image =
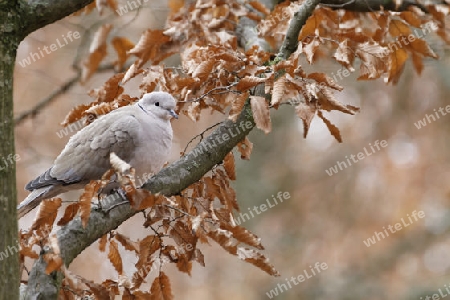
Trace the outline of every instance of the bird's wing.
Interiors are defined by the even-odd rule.
[[[111,113],[102,117],[83,129],[71,138],[62,152],[55,161],[53,167],[28,184],[27,187],[34,189],[39,188],[57,183],[62,184],[69,184],[81,182],[88,182],[89,180],[98,179],[111,167],[109,157],[110,153],[114,152],[123,160],[128,162],[133,158],[134,150],[139,142],[140,123],[133,114],[127,113],[130,110],[125,110],[115,113]]]

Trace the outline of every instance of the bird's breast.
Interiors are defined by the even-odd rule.
[[[152,128],[143,129],[140,133],[139,143],[136,146],[132,160],[130,161],[130,165],[135,168],[136,174],[136,178],[140,178],[149,173],[156,174],[163,166],[169,157],[172,144],[172,130],[170,124],[162,126],[158,124],[153,124]]]

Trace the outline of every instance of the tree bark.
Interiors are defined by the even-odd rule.
[[[20,278],[18,253],[19,249],[17,240],[18,232],[16,209],[17,204],[16,195],[15,162],[14,157],[15,153],[14,138],[13,103],[13,74],[17,47],[20,41],[17,37],[15,29],[19,21],[17,15],[13,14],[8,14],[12,5],[3,0],[0,4],[0,119],[0,232],[0,300],[18,299],[19,295],[19,284]]]

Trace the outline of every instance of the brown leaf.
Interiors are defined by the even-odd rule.
[[[105,44],[96,49],[95,51],[89,54],[88,58],[85,59],[82,64],[82,69],[81,82],[84,83],[91,77],[98,68],[102,60],[106,57],[107,53],[107,48],[106,44]]]
[[[422,71],[424,66],[423,65],[423,59],[421,55],[414,52],[412,54],[412,59],[413,65],[417,73],[420,75]]]
[[[186,114],[192,121],[197,122],[200,118],[201,107],[199,102],[193,102],[188,108]]]
[[[224,249],[228,252],[233,255],[237,255],[237,248],[234,241],[233,240],[232,234],[230,231],[221,229],[216,229],[216,230],[208,232],[208,236],[216,242]]]
[[[401,48],[394,51],[390,54],[390,65],[388,82],[392,82],[393,84],[397,83],[404,69],[405,63],[408,57],[408,52]]]
[[[304,133],[303,135],[305,139],[310,128],[310,124],[315,115],[317,108],[313,105],[306,105],[305,103],[301,102],[295,107],[296,112],[300,119],[302,119],[304,128]]]
[[[222,199],[221,191],[220,189],[220,185],[215,182],[214,181],[212,177],[204,177],[203,180],[205,184],[206,190],[206,197],[211,200],[213,200],[217,197],[218,199]]]
[[[341,91],[343,90],[343,87],[338,84],[330,77],[324,73],[312,73],[308,74],[307,78],[313,79],[319,83],[323,83],[323,84],[336,90]]]
[[[266,15],[269,15],[270,13],[270,11],[265,5],[258,1],[251,1],[247,3],[254,8],[256,10]]]
[[[83,112],[83,115],[88,117],[88,119],[95,119],[102,115],[106,114],[110,112],[115,109],[115,108],[113,103],[107,103],[103,102],[99,104],[91,106],[91,107]]]
[[[91,201],[101,184],[101,181],[91,180],[91,182],[85,186],[84,192],[83,193],[80,197],[79,201],[80,207],[80,215],[82,223],[83,228],[86,228],[90,216],[91,208]]]
[[[208,60],[201,62],[193,72],[192,75],[193,78],[199,78],[200,81],[204,81],[209,77],[211,72],[213,68],[216,63],[216,61],[212,59],[211,59],[209,60]]]
[[[256,96],[250,96],[250,102],[254,120],[256,124],[256,126],[260,129],[266,134],[268,134],[271,130],[271,121],[270,117],[269,106],[265,98],[264,97]]]
[[[197,238],[192,232],[192,230],[184,221],[178,220],[172,227],[172,229],[169,234],[177,244],[177,252],[180,254],[186,255],[186,259],[189,261],[192,257],[197,243]]]
[[[279,78],[275,81],[274,81],[271,101],[271,105],[277,108],[282,99],[283,95],[285,94],[286,88],[286,74],[285,74]]]
[[[229,116],[228,118],[232,120],[234,122],[236,122],[237,118],[241,112],[244,106],[245,102],[248,98],[250,93],[248,91],[245,92],[233,98],[233,100],[229,114]]]
[[[355,108],[354,106],[347,105],[343,105],[342,103],[337,100],[328,88],[322,88],[317,94],[318,100],[320,107],[321,110],[331,111],[333,110],[337,110],[348,114],[353,115],[358,112],[359,112],[359,108]]]
[[[114,75],[110,78],[98,89],[94,89],[89,91],[89,96],[97,98],[94,103],[111,102],[117,97],[123,93],[124,89],[120,84],[120,82],[125,74],[119,73]]]
[[[220,169],[217,169],[217,173],[213,175],[214,181],[215,183],[220,186],[220,193],[222,197],[218,199],[220,199],[222,204],[225,204],[230,215],[232,211],[234,209],[239,210],[239,207],[237,203],[236,197],[236,193],[233,188],[231,188],[229,184],[229,180],[226,175],[225,172]]]
[[[179,271],[182,272],[186,273],[190,276],[191,276],[192,266],[192,262],[188,259],[187,255],[179,255],[177,259],[176,265]]]
[[[422,55],[428,57],[426,56],[431,57],[437,59],[438,57],[434,52],[429,46],[425,40],[420,39],[416,39],[411,42],[406,44],[405,47],[411,51],[416,52]]]
[[[236,180],[235,166],[235,162],[233,152],[231,151],[225,156],[224,161],[224,168],[230,180]]]
[[[409,26],[404,22],[400,20],[391,19],[389,25],[389,32],[393,37],[402,36],[408,36],[410,33],[411,35],[411,30]]]
[[[441,37],[441,38],[445,43],[450,44],[450,35],[448,31],[444,28],[439,28],[436,33],[437,33],[438,36]]]
[[[91,54],[93,53],[100,48],[107,45],[106,44],[107,37],[113,26],[112,24],[104,24],[97,30],[91,43],[89,51]]]
[[[326,125],[330,132],[336,140],[340,143],[342,143],[342,137],[341,137],[339,129],[334,125],[327,119],[323,116],[322,112],[319,109],[318,114],[318,115],[323,121]]]
[[[86,82],[92,75],[97,69],[101,61],[106,57],[107,53],[107,47],[106,43],[107,37],[112,28],[112,24],[104,24],[97,30],[91,43],[89,51],[89,57],[83,62],[82,67],[82,71],[81,82]]]
[[[45,273],[48,275],[53,272],[60,269],[61,266],[63,266],[63,261],[61,257],[59,255],[50,253],[47,253],[43,255],[43,259],[47,262],[47,267],[46,265]]]
[[[185,6],[184,0],[169,0],[168,3],[169,8],[171,9],[171,13],[175,14],[176,13]]]
[[[152,269],[153,261],[152,256],[160,247],[160,241],[158,237],[154,235],[149,235],[139,242],[138,262],[135,265],[137,270],[133,275],[132,280],[134,287],[138,288],[142,283],[145,278]]]
[[[282,74],[281,70],[282,71],[284,71],[292,76],[293,76],[293,72],[295,71],[295,67],[297,66],[295,59],[291,59],[287,60],[284,60],[279,62],[273,66],[273,69],[274,73],[278,74]],[[281,77],[276,80],[280,80],[283,76],[281,76]]]
[[[46,270],[45,271],[47,275],[59,269],[63,266],[63,261],[60,255],[60,250],[58,240],[56,236],[56,234],[52,234],[49,238],[51,251],[48,252],[43,255],[43,259],[47,262]]]
[[[171,39],[170,37],[164,34],[162,30],[153,30],[147,29],[142,35],[139,41],[134,48],[128,51],[129,54],[133,54],[141,59],[140,60],[136,68],[140,68],[149,60],[155,60],[161,51],[161,46],[170,41]],[[167,55],[171,55],[168,52]]]
[[[155,278],[153,282],[150,290],[151,294],[150,300],[172,300],[173,298],[170,281],[166,274],[164,272],[160,272],[159,276]]]
[[[82,118],[83,116],[83,112],[91,106],[89,105],[85,105],[81,104],[83,105],[79,105],[72,109],[66,116],[64,120],[61,124],[64,128],[65,127],[71,123],[72,123]]]
[[[66,207],[63,217],[58,221],[57,225],[59,226],[63,226],[70,222],[77,214],[80,206],[79,203],[72,203]]]
[[[303,41],[305,38],[310,37],[315,35],[315,31],[316,29],[320,24],[321,19],[320,14],[315,13],[307,19],[306,23],[302,26],[302,28],[298,37],[298,41]]]
[[[53,198],[45,200],[40,204],[37,214],[31,227],[31,230],[37,230],[38,228],[42,228],[46,225],[47,225],[51,226],[54,222],[57,215],[58,208],[60,207],[62,202],[61,198]]]
[[[429,14],[431,14],[435,20],[442,24],[445,24],[445,16],[444,12],[439,9],[438,9],[437,5],[427,5],[427,7]]]
[[[420,18],[417,15],[417,14],[412,11],[404,11],[400,13],[400,17],[404,20],[411,25],[415,27],[420,28],[421,24],[422,23]]]
[[[245,139],[237,144],[238,150],[241,154],[241,159],[249,160],[253,147],[253,143],[247,138],[249,137],[245,137]]]
[[[140,90],[142,94],[147,93],[153,92],[157,86],[164,71],[161,65],[156,66],[152,65],[154,66],[150,66],[147,70],[144,70],[143,74],[145,75],[139,87]],[[188,77],[192,80],[194,80],[195,79]]]
[[[137,210],[143,210],[148,208],[153,207],[158,200],[158,196],[151,194],[149,191],[141,189],[136,189],[133,198],[133,208]]]
[[[239,91],[245,91],[251,88],[256,86],[261,83],[264,83],[266,80],[266,78],[257,77],[253,76],[246,76],[240,80],[236,86],[236,89]]]
[[[96,299],[114,299],[117,294],[111,293],[111,291],[102,285],[93,282],[89,280],[79,278],[81,279],[86,286],[88,286],[90,291],[92,292]]]
[[[366,42],[362,44],[359,44],[356,50],[356,55],[361,59],[360,70],[361,76],[357,79],[360,80],[375,79],[380,77],[387,69],[386,58],[386,54],[388,53],[388,49],[379,45],[379,44],[372,42]]]
[[[240,242],[244,243],[248,245],[256,248],[261,250],[265,250],[261,243],[261,238],[260,238],[245,228],[241,226],[225,226],[224,228],[232,232],[234,238]]]
[[[320,44],[320,43],[318,39],[313,39],[312,41],[303,46],[302,50],[305,54],[308,62],[311,64],[314,62],[314,57],[317,50]]]
[[[114,240],[110,240],[109,249],[108,258],[112,264],[119,275],[122,275],[123,269],[122,263],[122,259],[118,250],[118,245]]]
[[[114,37],[111,42],[118,56],[118,57],[117,61],[113,63],[117,68],[117,70],[122,70],[123,67],[125,63],[129,56],[130,55],[126,52],[130,50],[134,47],[134,43],[133,43],[128,39],[124,37]]]
[[[39,258],[39,255],[35,252],[32,249],[32,247],[28,247],[24,246],[21,242],[20,249],[20,254],[21,256],[25,256],[30,258],[35,259]]]
[[[127,237],[119,233],[115,233],[114,237],[117,241],[121,243],[124,248],[129,251],[133,251],[137,253],[139,253],[139,243],[135,242],[131,240]]]
[[[354,61],[354,57],[355,57],[354,53],[350,48],[348,45],[348,39],[343,40],[345,41],[340,42],[338,47],[334,55],[333,56],[336,60],[337,61],[350,70],[348,71],[353,71],[354,69],[352,66]]]
[[[122,84],[124,84],[128,82],[129,80],[133,78],[139,74],[144,72],[144,70],[139,67],[139,64],[141,64],[137,61],[131,65],[126,72],[122,80]]]
[[[106,248],[107,238],[107,234],[103,235],[99,240],[99,250],[102,252],[104,252]]]
[[[133,274],[132,281],[132,287],[136,289],[140,287],[144,281],[144,280],[153,269],[154,265],[153,267],[154,261],[152,260],[148,260],[150,261],[143,262],[140,268]]]
[[[267,273],[272,276],[280,276],[279,272],[278,272],[272,264],[270,264],[268,259],[262,254],[252,249],[240,247],[237,250],[237,255],[240,259],[250,263],[259,268]]]
[[[196,249],[194,255],[195,260],[202,266],[205,267],[204,256],[202,252],[198,249]]]
[[[103,282],[102,283],[101,285],[107,289],[114,295],[120,295],[119,289],[118,282],[115,281],[110,279],[108,279]]]
[[[151,294],[146,292],[144,292],[137,290],[138,291],[133,291],[133,295],[128,298],[123,297],[122,300],[146,300],[151,299]]]
[[[117,15],[118,15],[117,10],[118,10],[118,6],[116,0],[106,0],[108,4],[115,13]]]

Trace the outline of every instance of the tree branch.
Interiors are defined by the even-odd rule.
[[[384,10],[399,11],[403,11],[407,10],[409,6],[415,6],[419,8],[423,11],[428,13],[428,11],[424,5],[414,0],[403,0],[398,7],[395,1],[375,0],[355,0],[351,1],[347,0],[321,0],[321,4],[328,6],[332,8],[350,10],[348,11],[364,12],[368,12],[379,11],[382,7]]]
[[[286,35],[277,57],[285,60],[297,49],[298,43],[298,36],[301,29],[306,22],[308,18],[312,15],[316,7],[322,0],[307,0],[302,4],[297,12],[295,12],[293,17],[290,22]]]
[[[21,39],[24,39],[28,34],[45,26],[53,23],[79,10],[94,1],[92,0],[75,0],[71,1],[51,0],[20,0],[20,14],[19,16],[22,21],[20,31]]]

